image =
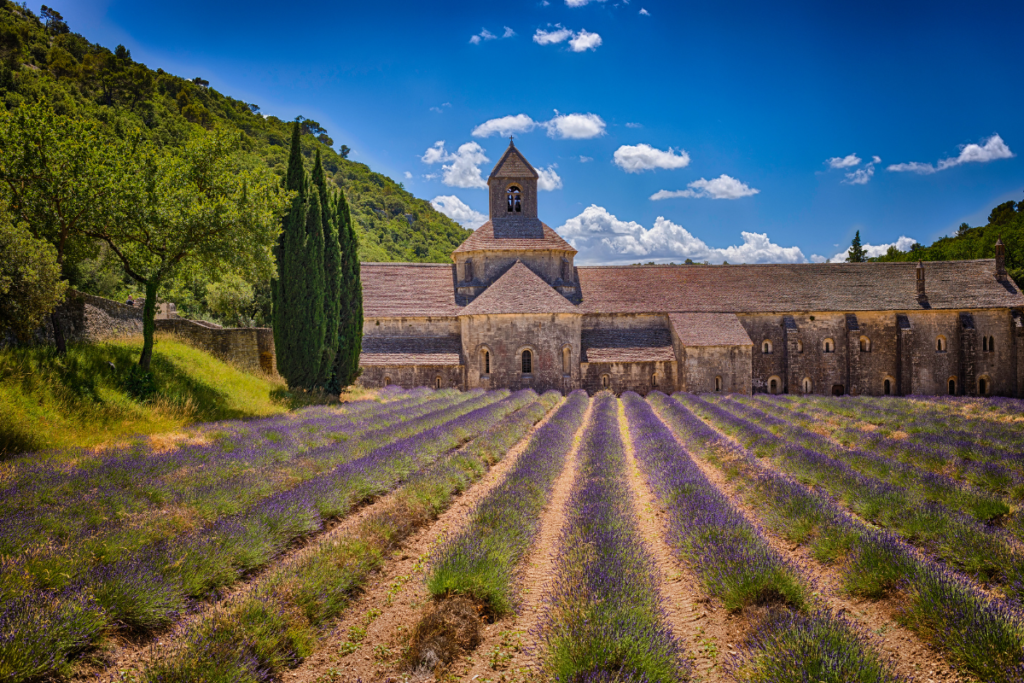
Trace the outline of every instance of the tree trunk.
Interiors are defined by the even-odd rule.
[[[144,343],[142,352],[139,363],[140,367],[148,373],[150,369],[154,339],[155,327],[155,316],[158,282],[154,277],[146,282],[146,296],[143,314],[144,316]]]
[[[57,352],[60,356],[65,356],[67,352],[66,341],[60,319],[58,306],[51,314],[51,321],[53,329],[54,339]]]

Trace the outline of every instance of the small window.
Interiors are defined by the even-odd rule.
[[[890,379],[885,379],[883,383],[883,391],[884,395],[891,395],[892,391],[892,385]]]
[[[606,374],[601,376],[601,387],[604,389],[608,389],[610,386],[610,376]]]
[[[936,352],[947,352],[947,344],[945,336],[939,336],[936,340]]]
[[[988,394],[989,387],[987,379],[983,377],[979,379],[978,386],[978,392],[980,396],[987,396]]]
[[[563,374],[567,375],[571,374],[571,349],[568,347],[564,347],[562,352],[563,370]]]
[[[657,376],[654,372],[651,376],[651,386],[655,388],[658,386]]]
[[[512,185],[507,190],[507,211],[511,213],[520,212],[522,211],[521,196],[521,191],[519,187]]]
[[[987,352],[994,352],[994,337],[989,336],[987,337],[983,337],[983,350]]]
[[[490,375],[490,355],[488,350],[484,349],[481,353],[481,368],[482,374],[486,375]]]
[[[861,352],[866,353],[871,351],[871,343],[869,338],[865,336],[861,336],[859,340],[859,347]]]
[[[719,376],[715,378],[715,391],[718,392],[722,391],[722,378]]]
[[[948,380],[948,395],[957,395],[956,385],[956,381],[953,377]]]
[[[391,382],[391,378],[386,376],[385,375],[383,382],[383,386],[385,387],[390,386]]]
[[[762,346],[762,350],[763,354],[772,354],[772,344],[771,340],[764,340]]]
[[[834,341],[830,338],[826,338],[823,342],[823,349],[824,353],[834,353],[835,349],[835,345]]]
[[[802,341],[798,340],[797,339],[796,346],[796,352],[799,353],[803,353],[803,346]]]
[[[441,389],[442,385],[442,379],[439,375],[435,379],[435,389]]]
[[[805,377],[802,381],[802,391],[804,394],[808,394],[812,393],[812,384],[809,378]]]
[[[522,353],[521,365],[521,369],[523,374],[532,374],[532,354],[530,350],[524,350]]]
[[[474,275],[473,270],[473,262],[471,258],[470,258],[465,261],[464,268],[464,280],[469,281],[473,280]]]
[[[983,337],[983,351],[987,352],[988,350],[988,337]]]

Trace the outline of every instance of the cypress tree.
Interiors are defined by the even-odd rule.
[[[301,314],[297,336],[297,350],[296,385],[311,389],[321,386],[321,368],[323,360],[325,333],[324,292],[324,237],[319,193],[311,183],[308,192],[308,206],[305,229],[305,249],[301,257],[302,272],[294,274],[296,278],[305,278],[305,300],[294,302]]]
[[[336,209],[342,264],[340,337],[332,390],[338,390],[353,383],[360,374],[359,363],[363,324],[362,293],[357,239],[344,192],[339,191]]]
[[[301,263],[295,262],[305,249],[306,202],[304,195],[304,171],[301,154],[299,125],[297,121],[292,128],[292,137],[287,172],[284,185],[286,190],[296,192],[289,209],[283,218],[281,233],[274,251],[277,268],[277,277],[272,284],[273,310],[273,328],[278,371],[290,386],[294,384],[293,378],[297,377],[295,368],[298,361],[296,354],[296,336],[300,311],[294,307],[294,301],[304,299],[305,280],[294,276],[296,272],[301,272]]]
[[[328,193],[326,178],[321,161],[320,151],[317,149],[312,176],[312,180],[319,192],[322,219],[324,250],[323,268],[324,272],[324,324],[325,332],[322,361],[317,386],[332,388],[332,380],[340,336],[341,286],[342,273],[341,250],[339,238],[336,193]]]
[[[851,245],[846,262],[855,263],[867,261],[867,254],[866,249],[863,248],[858,229],[856,233]]]

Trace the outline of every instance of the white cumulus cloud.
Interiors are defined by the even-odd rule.
[[[497,39],[500,38],[504,39],[516,36],[515,31],[507,26],[503,26],[504,30],[502,36],[495,35],[485,28],[482,29],[481,33],[472,36],[469,42],[474,45],[479,44],[484,41]]]
[[[508,136],[514,133],[522,133],[531,131],[536,127],[537,123],[531,118],[524,114],[514,115],[509,115],[489,120],[477,126],[472,132],[472,136],[477,137],[488,137],[495,134],[499,134],[502,136]]]
[[[563,188],[562,180],[555,170],[558,164],[551,164],[546,169],[542,168],[536,168],[539,176],[538,183],[538,189],[544,191],[551,191]]]
[[[487,185],[482,175],[480,165],[490,160],[483,154],[483,148],[475,142],[469,142],[462,144],[454,154],[449,152],[444,148],[445,141],[437,141],[420,159],[426,164],[442,163],[442,183],[453,187],[486,189]]]
[[[681,149],[677,152],[671,147],[667,150],[660,150],[644,143],[635,146],[627,145],[620,146],[614,153],[613,158],[615,163],[622,169],[630,173],[637,173],[648,170],[659,169],[676,169],[686,167],[690,162],[690,158],[686,151]]]
[[[599,2],[603,2],[606,0],[565,0],[565,4],[569,7],[581,7],[591,3],[595,1]]]
[[[570,114],[559,114],[556,110],[556,117],[543,124],[547,129],[548,135],[553,138],[570,139],[589,139],[599,137],[605,134],[606,124],[599,116],[591,113],[583,114],[578,113]]]
[[[596,50],[602,43],[602,37],[597,33],[592,33],[582,29],[579,33],[575,34],[573,38],[569,40],[569,44],[573,52],[584,52],[587,50]]]
[[[841,181],[845,184],[858,185],[867,184],[873,176],[874,172],[874,164],[870,164],[862,168],[845,174],[845,180]]]
[[[860,164],[861,160],[856,154],[850,154],[844,157],[835,157],[829,158],[826,162],[830,169],[840,169],[849,168]]]
[[[688,190],[671,191],[661,190],[650,197],[651,200],[658,200],[682,197],[691,198],[736,199],[757,194],[759,190],[750,187],[744,183],[723,173],[720,177],[709,180],[702,178],[688,184]]]
[[[511,28],[505,25],[504,32],[501,38],[508,38],[513,37],[516,35],[515,31]]]
[[[582,154],[579,158],[580,163],[585,163],[592,162],[594,157],[590,157],[583,155]]]
[[[646,9],[642,8],[641,8],[639,12],[640,15],[645,16],[650,16],[650,14]]]
[[[887,171],[902,172],[912,172],[922,174],[931,174],[966,163],[984,163],[1000,159],[1011,158],[1015,156],[999,135],[994,134],[980,145],[972,143],[962,146],[958,157],[951,157],[941,160],[935,165],[928,163],[913,162],[894,164],[887,167]]]
[[[556,23],[554,30],[549,31],[538,28],[533,37],[533,41],[541,45],[548,45],[561,43],[572,37],[573,33],[571,30],[565,28]]]
[[[410,179],[414,176],[413,175],[411,172],[407,171],[404,172],[404,176],[406,179]]]
[[[662,217],[658,217],[650,230],[633,221],[621,221],[603,207],[592,205],[556,230],[579,251],[578,263],[634,262],[639,259],[669,261],[681,261],[689,258],[699,261],[742,263],[797,263],[807,261],[799,247],[783,247],[772,242],[766,234],[741,231],[742,244],[721,248],[711,247],[684,228]]]
[[[429,201],[434,209],[447,216],[465,228],[475,230],[488,220],[487,216],[471,208],[455,195],[440,195]]]
[[[862,246],[865,250],[867,257],[872,258],[884,255],[890,247],[894,246],[901,251],[909,251],[912,246],[917,243],[917,240],[905,236],[901,236],[893,243],[874,245],[865,243]],[[831,259],[818,255],[812,255],[811,260],[817,263],[822,263],[829,259],[832,263],[844,262],[849,254],[849,248],[832,256]]]

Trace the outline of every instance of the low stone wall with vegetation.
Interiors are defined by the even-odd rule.
[[[240,368],[254,372],[262,372],[272,375],[276,375],[276,359],[273,332],[270,328],[224,328],[202,321],[196,321],[180,318],[156,319],[156,331],[173,334],[189,344],[208,351],[215,356]]]

